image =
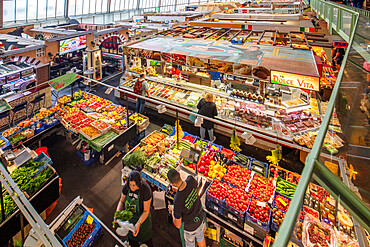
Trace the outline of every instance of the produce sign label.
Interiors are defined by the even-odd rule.
[[[86,221],[88,224],[92,224],[93,222],[93,218],[89,215],[88,214]]]
[[[49,81],[50,86],[54,88],[57,91],[59,91],[68,86],[75,81],[80,77],[80,75],[73,73],[69,73],[62,76],[61,76]]]
[[[315,91],[319,91],[320,87],[320,78],[318,77],[313,77],[282,72],[274,71],[272,69],[271,74],[271,83],[279,84],[298,88],[311,90]]]

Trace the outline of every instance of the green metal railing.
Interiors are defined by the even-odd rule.
[[[349,45],[343,60],[342,66],[337,77],[337,80],[332,92],[321,127],[319,131],[314,144],[305,162],[305,166],[290,205],[283,222],[279,229],[278,235],[273,246],[276,247],[283,247],[287,246],[292,234],[308,186],[312,178],[316,181],[328,191],[335,199],[340,200],[341,205],[349,212],[350,212],[356,223],[359,222],[363,228],[370,232],[370,209],[337,175],[332,173],[327,167],[318,161],[328,129],[339,93],[341,89],[341,84],[344,74],[346,62],[350,60],[348,57],[351,52],[355,51],[364,58],[368,59],[369,53],[360,47],[355,40],[356,30],[360,17],[364,11],[357,11],[344,5],[322,0],[311,0],[311,9],[317,12],[317,16],[323,19],[328,23],[329,31],[338,33],[341,37],[349,43]],[[360,246],[365,246],[362,235],[356,232],[359,239]],[[368,12],[365,11],[367,17]]]

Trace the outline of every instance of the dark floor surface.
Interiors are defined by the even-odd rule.
[[[105,223],[108,227],[112,228],[112,219],[122,190],[121,177],[122,162],[121,164],[122,155],[111,162],[107,165],[95,164],[90,167],[84,166],[77,156],[75,147],[68,143],[63,136],[54,136],[42,144],[48,147],[48,152],[54,163],[53,165],[62,179],[62,192],[56,207],[47,220],[48,224],[75,198],[80,195],[84,200],[84,204],[93,209],[95,215]],[[167,222],[167,213],[164,209],[160,211],[153,211],[153,238],[154,246],[180,246],[180,238],[178,230]],[[166,124],[174,125],[175,119],[156,112],[146,108],[146,114],[150,119],[151,123],[146,131],[146,135]],[[303,169],[303,165],[299,160],[299,154],[293,151],[283,158],[289,162],[282,161],[282,165],[287,168],[299,172]],[[246,154],[254,157],[262,161],[266,161],[265,157],[270,154],[270,152],[242,144],[242,152]],[[107,98],[118,104],[127,105],[124,100],[115,98],[112,92],[108,95],[103,92],[107,89],[99,85],[93,88],[95,90],[94,94]],[[188,123],[181,120],[181,124],[183,130],[195,135],[199,135],[199,129]],[[229,146],[230,138],[216,133],[216,143],[227,147]],[[114,86],[118,86],[119,78],[114,78],[108,83]],[[97,246],[112,246],[102,242],[104,238],[97,242]],[[70,93],[70,88],[62,90],[59,95]],[[129,108],[134,110],[134,105],[130,103]],[[78,89],[78,85],[74,85],[74,91]]]

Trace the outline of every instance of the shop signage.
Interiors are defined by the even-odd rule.
[[[335,40],[333,44],[335,48],[336,47],[347,48],[348,47],[348,43],[346,42],[336,41]]]
[[[315,91],[319,91],[320,87],[320,81],[319,77],[313,77],[282,72],[275,71],[271,71],[271,83],[279,84],[288,86],[311,90]]]
[[[68,73],[66,74],[49,81],[50,86],[54,88],[57,91],[59,91],[66,87],[75,81],[79,78],[80,78],[80,75],[73,73]]]

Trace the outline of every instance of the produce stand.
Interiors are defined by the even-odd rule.
[[[275,236],[283,220],[300,178],[300,174],[295,171],[289,171],[278,166],[258,161],[251,156],[243,156],[219,145],[203,141],[198,137],[194,137],[184,132],[178,147],[176,141],[176,130],[173,136],[173,126],[165,125],[161,130],[153,132],[122,159],[124,163],[130,161],[129,157],[135,155],[138,163],[145,165],[136,167],[141,169],[142,176],[150,185],[166,192],[166,200],[171,203],[174,195],[165,176],[169,169],[175,168],[180,172],[180,176],[184,178],[188,175],[198,175],[198,181],[201,185],[200,190],[201,200],[206,211],[207,217],[220,226],[235,234],[248,243],[252,243],[256,246],[261,246],[267,235]],[[302,234],[305,229],[306,223],[313,224],[312,215],[317,218],[315,225],[321,225],[327,224],[336,229],[339,233],[330,232],[334,236],[338,234],[346,234],[346,238],[356,241],[350,217],[326,190],[314,183],[310,183],[299,218],[296,224],[296,228],[291,237],[291,242],[302,247]],[[202,147],[202,153],[196,164],[182,158],[183,149],[197,148]]]
[[[29,200],[32,205],[38,213],[40,213],[47,209],[53,203],[59,198],[59,180],[60,180],[59,176],[56,172],[48,181],[44,186],[39,189],[37,193],[32,196]],[[21,231],[21,226],[20,219],[21,215],[19,209],[18,209],[4,221],[0,225],[0,230],[2,234],[0,236],[0,245],[6,245],[8,241],[14,237],[17,233]],[[24,226],[28,225],[27,221],[24,221],[25,225]]]
[[[115,134],[115,133],[111,131],[102,136],[98,138],[91,141],[87,139],[80,135],[79,138],[85,141],[96,151],[101,153],[100,155],[104,157],[101,159],[102,163],[107,164],[107,161],[111,160],[114,155],[122,150],[122,146],[123,148],[137,133],[136,127],[136,123],[135,123],[130,126],[130,127],[120,134]],[[99,142],[99,138],[105,138],[103,137],[107,135],[112,137],[103,142]]]
[[[50,229],[60,242],[66,242],[67,238],[73,235],[74,230],[79,224],[83,215],[87,215],[87,217],[92,217],[94,226],[94,230],[89,236],[85,244],[89,241],[89,246],[123,246],[123,242],[95,215],[83,204],[83,200],[78,196],[57,216],[49,226]],[[42,246],[37,240],[37,236],[32,236],[27,238],[26,243],[30,246]]]

